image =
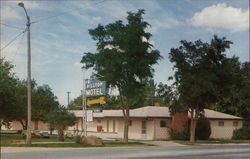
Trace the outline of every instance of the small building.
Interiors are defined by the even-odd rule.
[[[188,122],[189,117],[190,119],[190,114],[186,113],[182,113],[178,115],[171,117],[168,107],[158,106],[147,106],[139,108],[130,110],[129,133],[129,139],[152,140],[165,140],[170,139],[170,129],[180,129],[177,127],[184,127],[180,126],[184,121]],[[205,109],[205,116],[209,119],[211,126],[211,130],[212,132],[210,136],[211,139],[231,139],[233,134],[233,130],[241,128],[243,125],[243,118],[238,117],[231,115],[207,109]],[[124,123],[122,110],[104,110],[98,113],[93,113],[93,122],[88,123],[88,132],[100,132],[114,134],[119,138],[122,138],[123,136]],[[78,119],[77,125],[68,128],[71,130],[82,130],[82,111],[72,111]]]
[[[170,139],[170,130],[182,131],[185,127],[185,123],[187,123],[191,115],[186,112],[177,113],[173,116],[171,116],[168,107],[160,106],[147,106],[139,108],[130,110],[129,133],[129,139],[144,140],[166,140]],[[98,135],[99,134],[104,134],[109,137],[116,138],[123,138],[124,123],[122,110],[104,110],[101,112],[93,112],[93,121],[87,124],[87,132]],[[211,126],[211,130],[212,132],[210,136],[211,139],[231,139],[234,130],[243,127],[243,118],[207,109],[205,109],[205,116],[209,119]],[[70,131],[74,131],[74,132],[83,130],[83,111],[81,110],[70,111],[73,112],[77,118],[77,121],[75,125],[67,128]],[[32,124],[32,130],[38,130],[49,131],[49,124],[41,121],[33,121]],[[11,130],[21,130],[22,128],[20,123],[14,120],[11,124]]]

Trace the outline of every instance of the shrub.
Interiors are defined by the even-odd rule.
[[[233,133],[232,139],[246,140],[250,140],[250,126],[243,126],[242,128],[234,130]]]
[[[189,136],[190,135],[186,132],[174,132],[176,133],[172,132],[170,133],[171,135],[171,139],[176,140],[188,140]]]
[[[208,140],[211,134],[211,128],[209,120],[204,116],[201,116],[197,121],[196,130],[195,134],[196,133],[195,137],[196,135],[196,139],[201,140]]]
[[[78,136],[75,136],[75,143],[82,143],[82,137],[80,135],[76,135]]]

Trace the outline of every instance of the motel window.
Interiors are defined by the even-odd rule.
[[[233,126],[237,127],[238,125],[238,121],[234,121],[233,124]]]
[[[224,121],[219,121],[218,124],[220,126],[224,126]]]
[[[101,123],[101,120],[97,120],[97,123]]]
[[[160,123],[160,127],[167,127],[167,122],[165,120],[161,120]]]
[[[132,126],[132,120],[129,120],[129,126]]]

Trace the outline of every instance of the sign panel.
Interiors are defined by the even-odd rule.
[[[96,96],[105,96],[107,92],[106,83],[105,81],[101,81],[96,79],[92,79],[87,83],[86,84],[86,95],[87,97]]]
[[[101,109],[95,109],[94,108],[93,113],[100,113],[104,111]]]
[[[92,122],[93,120],[93,111],[91,110],[87,110],[87,119],[86,117],[87,121],[88,122]]]
[[[89,106],[93,104],[106,104],[105,97],[100,97],[96,99],[88,99],[87,102],[88,107]]]

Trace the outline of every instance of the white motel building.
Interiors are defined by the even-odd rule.
[[[170,139],[169,130],[181,131],[184,129],[184,125],[189,121],[190,116],[187,112],[179,113],[171,117],[168,107],[162,106],[146,106],[139,108],[130,110],[129,135],[129,139],[144,140],[166,140]],[[93,118],[92,122],[88,122],[87,126],[87,130],[89,134],[93,134],[97,136],[104,135],[111,138],[123,138],[123,132],[124,126],[123,115],[122,110],[104,110],[101,112],[93,112]],[[210,136],[211,139],[231,139],[234,130],[242,127],[243,123],[243,118],[207,109],[205,109],[205,116],[209,119],[211,127],[212,132]],[[82,131],[83,127],[83,111],[81,110],[70,111],[73,112],[77,118],[77,122],[72,126],[67,128],[67,131],[71,131],[72,133],[78,131]],[[41,121],[32,121],[32,130],[48,131],[49,129],[48,124]],[[11,130],[21,130],[22,128],[21,124],[14,120],[11,124]],[[3,127],[2,127],[4,129],[8,129]]]

